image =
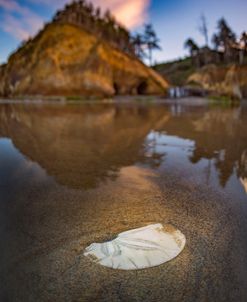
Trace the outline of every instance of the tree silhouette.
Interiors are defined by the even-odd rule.
[[[195,43],[193,39],[190,38],[186,40],[184,44],[184,48],[188,49],[192,58],[194,56],[197,55],[199,48],[197,44]]]
[[[247,51],[247,33],[245,32],[243,32],[240,37],[239,44],[240,51],[239,54],[239,63],[242,64],[243,64],[245,55],[246,55]]]
[[[197,56],[198,54],[199,48],[197,44],[195,43],[193,39],[190,38],[186,40],[184,44],[184,48],[188,49],[190,53],[190,55],[194,64],[198,66],[199,64]]]
[[[218,22],[217,27],[218,31],[217,33],[213,35],[212,42],[214,45],[216,50],[222,50],[224,53],[224,58],[227,63],[231,58],[233,45],[236,45],[236,36],[234,32],[231,29],[224,18],[221,18]]]
[[[242,44],[242,48],[246,51],[247,51],[247,32],[243,32],[240,38],[240,43]]]
[[[148,51],[148,55],[150,67],[152,64],[152,51],[156,49],[159,50],[161,50],[161,48],[159,44],[160,41],[157,36],[153,28],[152,24],[146,24],[145,26],[144,37],[145,43]]]
[[[208,42],[208,31],[207,22],[206,18],[204,14],[202,14],[200,18],[200,23],[198,29],[199,31],[203,36],[205,40],[205,45],[208,46],[209,42],[208,44],[209,40]]]
[[[145,40],[143,36],[140,34],[138,33],[132,37],[132,43],[134,47],[136,56],[141,59],[142,59],[146,56],[145,53],[144,49],[145,45]]]
[[[97,7],[95,11],[95,16],[97,20],[99,20],[101,16],[101,11],[100,7]]]

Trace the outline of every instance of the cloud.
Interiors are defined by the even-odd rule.
[[[0,0],[0,7],[1,7],[6,10],[8,11],[12,11],[19,10],[20,8],[17,2],[10,0]]]
[[[1,29],[19,40],[24,40],[33,35],[42,27],[44,20],[35,11],[30,9],[27,5],[23,5],[20,0],[0,0],[0,7],[3,11],[0,22]],[[127,28],[132,29],[141,25],[148,19],[148,8],[151,0],[92,0],[91,2],[96,6],[100,7],[104,10],[109,9],[119,22],[126,26]],[[71,2],[71,0],[27,0],[30,4],[49,7],[55,12],[56,9],[60,9],[67,3]]]
[[[14,37],[19,40],[24,40],[35,34],[43,25],[43,19],[38,15],[27,7],[20,5],[17,1],[13,0],[0,0],[0,8],[2,8],[3,12],[1,19],[0,24],[1,29]]]
[[[99,0],[90,0],[94,5],[100,7],[104,10],[109,9],[119,22],[120,22],[128,28],[131,29],[141,25],[147,20],[148,16],[148,10],[151,0],[103,0],[105,1]],[[57,9],[63,7],[67,3],[71,2],[71,0],[53,0],[51,3],[51,0],[28,0],[34,4],[35,4],[52,6]]]
[[[132,29],[143,24],[147,19],[148,17],[148,9],[150,4],[150,0],[105,0],[104,2],[100,0],[94,0],[91,2],[104,9],[109,9],[119,22],[120,22],[127,27],[127,28]]]

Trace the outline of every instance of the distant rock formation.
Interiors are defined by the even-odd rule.
[[[218,66],[211,64],[213,65],[208,65],[197,71],[191,75],[189,77],[187,82],[190,83],[196,84],[212,93],[219,95],[224,95],[236,98],[242,99],[247,97],[247,66],[244,65],[240,66],[235,65],[225,66]]]
[[[17,96],[63,96],[67,97],[84,96],[96,96],[100,97],[118,95],[134,95],[138,94],[151,95],[161,95],[165,94],[168,85],[166,81],[152,69],[147,67],[130,52],[130,47],[127,42],[123,39],[124,33],[119,36],[113,33],[111,36],[105,29],[104,34],[97,33],[96,27],[89,31],[87,21],[87,27],[78,21],[81,15],[74,15],[70,12],[71,8],[69,8],[69,13],[61,12],[56,15],[52,23],[46,25],[43,30],[38,33],[37,36],[24,43],[15,53],[11,55],[6,65],[0,67],[0,96],[8,97]],[[91,26],[96,22],[103,19],[96,20],[89,18]],[[118,37],[121,37],[118,46],[116,42]],[[124,42],[128,48],[124,52]],[[113,39],[106,39],[107,35]],[[109,31],[112,27],[113,26],[109,26]]]

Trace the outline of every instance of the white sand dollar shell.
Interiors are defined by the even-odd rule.
[[[147,268],[157,266],[166,262],[176,257],[184,248],[186,241],[185,236],[180,231],[169,225],[153,224],[144,227],[127,231],[119,234],[114,240],[102,243],[94,243],[87,247],[84,252],[84,255],[90,257],[93,261],[109,268],[127,270],[134,270]]]

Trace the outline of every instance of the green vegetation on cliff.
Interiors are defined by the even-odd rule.
[[[159,64],[154,66],[154,69],[158,72],[165,78],[166,78],[169,83],[173,86],[182,86],[186,85],[187,80],[189,76],[195,72],[196,70],[195,66],[192,65],[192,60],[189,56],[188,58],[182,59],[176,61]]]

